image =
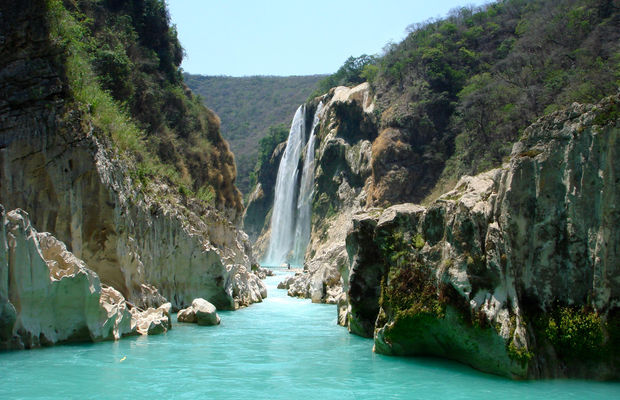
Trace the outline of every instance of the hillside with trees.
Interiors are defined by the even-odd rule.
[[[240,211],[242,207],[241,197],[234,183],[236,174],[233,156],[219,132],[219,120],[213,112],[203,106],[198,97],[193,95],[184,83],[180,68],[183,52],[174,27],[170,25],[170,17],[164,0],[101,1],[85,0],[77,2],[50,0],[48,4],[52,31],[58,52],[67,53],[67,76],[76,105],[82,112],[92,114],[96,131],[109,132],[113,143],[130,161],[133,176],[146,187],[148,182],[161,178],[178,189],[185,196],[196,196],[207,204]]]
[[[337,73],[320,81],[317,95],[338,84],[354,85],[365,80],[369,82],[376,99],[379,130],[394,128],[403,133],[399,140],[411,148],[411,154],[402,155],[408,160],[416,160],[417,168],[426,172],[412,190],[394,195],[393,203],[401,200],[428,201],[452,187],[458,178],[465,174],[473,175],[501,164],[524,129],[538,118],[574,102],[593,103],[618,91],[620,79],[620,14],[617,0],[506,0],[479,7],[464,7],[453,10],[446,18],[410,25],[408,36],[399,44],[389,44],[381,57],[364,56],[349,59]],[[406,160],[391,160],[394,166]]]
[[[235,155],[238,173],[237,178],[237,186],[246,195],[250,188],[250,176],[255,169],[258,153],[257,143],[270,132],[270,127],[280,124],[289,125],[296,109],[315,89],[317,82],[322,79],[323,75],[281,77],[269,76],[236,77],[220,76],[208,76],[185,74],[185,81],[192,91],[202,97],[204,103],[214,110],[221,119],[221,131]]]

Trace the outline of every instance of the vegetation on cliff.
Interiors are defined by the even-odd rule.
[[[295,110],[308,96],[314,89],[322,75],[280,77],[272,76],[233,77],[223,76],[207,76],[183,74],[187,85],[197,94],[201,96],[205,104],[212,108],[220,116],[222,133],[229,142],[231,149],[235,154],[238,172],[237,186],[247,196],[255,184],[255,173],[260,168],[256,166],[257,158],[262,158],[255,145],[271,133],[280,124],[286,125],[286,134]],[[279,143],[287,138],[284,137]]]
[[[618,293],[613,283],[618,279],[617,254],[613,249],[618,240],[618,192],[615,187],[620,165],[617,161],[619,125],[618,114],[619,95],[606,97],[594,105],[575,104],[541,118],[524,130],[522,137],[514,146],[508,164],[475,176],[462,177],[454,189],[425,207],[415,204],[399,204],[378,212],[373,209],[358,216],[347,236],[347,249],[351,265],[348,274],[348,324],[350,331],[357,333],[360,326],[373,328],[376,352],[398,355],[432,355],[456,359],[482,370],[517,378],[582,377],[597,379],[618,379]],[[380,296],[376,303],[366,301],[378,289]],[[372,255],[374,246],[379,255]],[[359,296],[360,287],[366,296]]]
[[[242,210],[241,196],[234,185],[236,174],[233,156],[219,132],[219,118],[211,111],[204,107],[185,85],[179,66],[184,55],[163,0],[102,1],[90,0],[47,0],[52,44],[57,47],[59,57],[64,58],[69,87],[75,106],[95,126],[97,134],[108,137],[130,162],[133,176],[141,183],[156,179],[163,179],[177,187],[183,196],[196,196],[205,203],[224,209]]]
[[[375,94],[380,129],[394,128],[400,131],[399,141],[412,148],[407,159],[416,160],[416,168],[425,171],[424,177],[415,178],[416,193],[403,192],[400,198],[387,199],[388,204],[403,201],[420,201],[434,190],[432,199],[447,190],[464,174],[472,175],[500,165],[523,130],[539,117],[574,102],[592,103],[617,92],[620,82],[620,14],[616,2],[609,0],[505,0],[478,7],[465,7],[454,10],[447,18],[410,25],[410,35],[400,43],[387,45],[385,54],[377,59],[351,58],[346,62],[360,68],[344,68],[322,83],[355,84],[362,78],[369,81]],[[375,179],[382,179],[381,171],[374,171]]]

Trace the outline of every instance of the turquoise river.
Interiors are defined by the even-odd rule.
[[[148,337],[133,337],[114,342],[62,345],[37,350],[0,353],[0,399],[209,399],[451,399],[620,399],[620,384],[563,380],[526,382],[516,382],[478,372],[466,366],[436,359],[388,357],[372,353],[372,340],[350,335],[344,328],[336,326],[336,306],[313,304],[309,301],[287,297],[285,291],[275,288],[285,272],[280,271],[277,276],[268,278],[269,298],[262,303],[234,312],[221,312],[222,325],[209,327],[175,323],[172,330],[163,335]]]

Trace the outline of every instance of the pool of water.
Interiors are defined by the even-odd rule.
[[[287,271],[280,271],[277,276],[268,278],[269,297],[262,303],[234,312],[221,312],[222,325],[209,327],[175,323],[171,331],[159,336],[127,338],[117,342],[65,345],[36,350],[0,353],[0,399],[37,398],[53,399],[118,398],[139,399],[148,398],[201,399],[367,399],[525,399],[529,398],[560,399],[607,399],[620,398],[620,383],[604,383],[577,381],[558,381],[516,382],[481,373],[459,364],[434,359],[400,358],[377,355],[372,352],[372,340],[357,337],[336,325],[336,310],[334,305],[313,304],[308,300],[288,298],[284,290],[276,290],[276,285]]]

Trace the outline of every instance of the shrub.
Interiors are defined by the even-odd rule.
[[[578,308],[577,307],[565,306],[558,309],[549,317],[544,332],[547,338],[554,346],[558,353],[565,357],[585,357],[590,358],[601,354],[603,342],[603,325],[600,316],[595,312],[584,307]]]

